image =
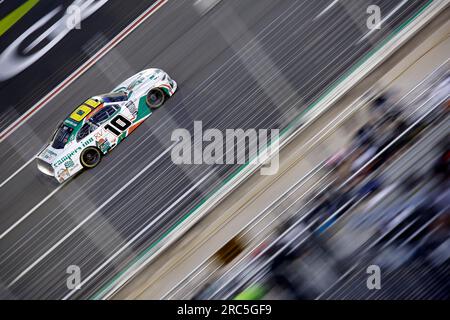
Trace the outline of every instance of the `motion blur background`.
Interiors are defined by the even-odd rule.
[[[142,299],[230,299],[234,298],[315,299],[427,298],[448,300],[450,243],[448,159],[449,123],[449,1],[403,0],[284,1],[256,0],[98,1],[36,1],[33,7],[9,29],[1,29],[0,62],[6,68],[35,54],[55,37],[69,5],[89,3],[99,8],[26,69],[12,76],[0,68],[1,123],[0,164],[0,297],[11,299]],[[38,173],[33,159],[62,119],[87,97],[108,91],[132,74],[149,67],[164,68],[179,85],[179,92],[97,167],[60,186]],[[283,131],[302,127],[300,135],[281,152],[282,167],[276,176],[264,179],[253,176],[200,216],[201,207],[242,169],[239,165],[174,165],[170,159],[171,132],[178,128],[192,129],[194,120],[202,120],[204,128],[278,128]],[[28,35],[11,61],[4,58],[10,47],[50,12],[56,12],[51,19]],[[381,268],[382,290],[369,290],[366,285],[368,265],[377,265]],[[137,28],[87,68],[81,67],[131,25]],[[382,22],[380,30],[367,29],[368,5],[380,6]],[[72,291],[67,287],[68,267],[74,265],[81,267],[81,289]],[[361,71],[357,69],[386,50],[400,51],[390,60]],[[398,78],[423,57],[428,62],[417,77]],[[16,1],[0,2],[0,13],[2,20],[21,4]],[[335,94],[336,89],[358,70],[362,78]],[[378,80],[391,72],[399,79],[380,84]],[[304,149],[306,137],[313,137],[314,148]],[[68,82],[60,91],[49,95],[55,87]],[[285,183],[271,192],[275,180]],[[37,39],[42,40],[29,51],[27,47]],[[407,81],[409,89],[397,87]],[[336,97],[324,108],[332,93]],[[205,236],[210,231],[221,237]],[[414,60],[408,54],[417,51]]]

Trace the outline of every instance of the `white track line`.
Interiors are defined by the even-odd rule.
[[[64,81],[49,93],[28,112],[23,115],[0,134],[0,142],[7,138],[8,136],[23,124],[37,111],[43,107],[60,92],[79,77],[112,49],[130,33],[146,20],[151,14],[157,10],[169,0],[162,0],[157,2],[150,7],[134,21],[105,46],[106,50],[94,56],[78,69]],[[58,191],[63,187],[61,185],[52,192],[9,228],[0,235],[0,240],[5,236],[30,215]],[[32,162],[33,162],[38,154],[36,154],[0,184],[0,189],[4,186]]]
[[[207,13],[217,5],[221,0],[197,0],[194,2],[194,6],[198,12],[202,15],[204,15]]]
[[[374,32],[378,30],[377,28],[382,26],[383,23],[390,18],[404,5],[408,2],[408,0],[404,0],[398,5],[388,14],[377,24],[376,28],[373,28],[361,38],[358,42],[359,43],[360,43],[366,39],[368,37]]]
[[[18,119],[0,133],[0,143],[2,142],[10,135],[21,126],[37,112],[45,106],[62,91],[82,75],[99,60],[104,56],[140,25],[150,16],[168,2],[168,0],[158,0],[123,30],[99,51],[57,86],[32,107]]]
[[[62,243],[72,235],[78,230],[87,222],[99,212],[116,197],[132,184],[135,181],[141,176],[151,167],[164,156],[172,150],[176,143],[173,144],[152,161],[137,174],[118,190],[95,210],[90,214],[80,223],[73,229],[66,233],[66,235],[57,242],[48,250],[17,276],[8,286],[8,288],[15,284],[18,281],[33,268],[45,258],[52,252]]]
[[[318,19],[319,18],[327,12],[334,6],[339,2],[339,0],[335,0],[329,5],[314,18],[314,20]]]
[[[23,165],[11,175],[0,184],[0,188],[4,186],[7,183],[19,173],[32,162],[36,158],[38,154],[37,154],[34,156]]]
[[[5,231],[0,235],[0,240],[2,239],[10,232],[15,228],[24,220],[40,207],[43,204],[49,199],[65,185],[65,183],[63,183],[54,190],[37,204],[17,221]]]
[[[36,112],[42,108],[55,97],[65,88],[78,78],[118,44],[129,34],[141,24],[152,14],[165,4],[169,0],[159,0],[150,7],[107,44],[105,46],[106,50],[101,50],[87,61],[73,73],[50,92],[28,111],[13,123],[0,133],[0,143],[2,142],[11,134],[29,119]],[[35,159],[37,155],[29,160],[16,171],[13,174],[0,184],[0,189],[8,182]]]
[[[212,170],[202,178],[194,185],[182,195],[174,202],[147,225],[140,231],[130,240],[123,246],[112,255],[102,264],[87,277],[81,282],[80,286],[84,285],[87,282],[98,273],[114,259],[125,250],[132,244],[137,240],[150,228],[161,219],[166,216],[167,212],[168,212],[188,195],[189,195],[195,190],[207,179],[216,171]],[[73,290],[67,294],[62,300],[65,300],[71,297],[77,290]]]

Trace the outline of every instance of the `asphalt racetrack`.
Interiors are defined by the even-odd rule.
[[[129,0],[125,2],[101,0],[55,0],[51,1],[27,0],[24,4],[30,3],[35,4],[26,14],[2,34],[3,24],[0,28],[1,39],[0,44],[0,98],[2,102],[0,112],[0,132],[4,132],[7,127],[52,89],[65,80],[70,74],[121,32],[143,13],[155,1]],[[84,13],[75,29],[66,32],[65,23],[76,21],[67,17],[76,3],[83,5]],[[0,4],[0,17],[4,18],[16,10],[22,1],[5,1]],[[21,71],[20,65],[34,62]],[[46,31],[54,29],[47,37],[43,37]],[[10,49],[14,49],[14,55],[7,54]]]
[[[175,165],[171,160],[171,133],[178,128],[192,129],[194,120],[202,120],[204,128],[283,128],[361,58],[423,7],[428,1],[377,0],[369,3],[379,5],[387,17],[381,29],[371,32],[366,25],[368,1],[355,0],[335,3],[331,0],[309,1],[237,0],[215,1],[193,1],[169,0],[115,48],[0,143],[0,295],[5,298],[59,299],[91,298],[136,257],[162,237],[238,166],[234,165]],[[47,141],[60,121],[85,98],[111,90],[115,85],[138,71],[153,66],[164,69],[179,83],[179,90],[170,100],[110,154],[105,157],[97,168],[83,173],[61,186],[38,171],[32,159]],[[66,287],[67,269],[71,265],[80,266],[82,285],[79,290],[71,291]],[[213,3],[214,7],[208,8],[204,4]]]

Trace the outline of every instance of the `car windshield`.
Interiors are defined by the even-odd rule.
[[[119,102],[127,100],[127,93],[120,91],[121,92],[117,92],[105,94],[100,96],[101,100],[107,103],[110,102]]]
[[[65,125],[61,125],[55,134],[54,137],[52,144],[52,147],[56,149],[63,149],[64,147],[67,143],[72,132],[73,132],[73,128],[70,127]]]

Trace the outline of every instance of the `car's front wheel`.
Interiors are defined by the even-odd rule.
[[[156,109],[163,105],[163,104],[165,100],[165,94],[163,90],[159,88],[155,88],[151,90],[150,90],[147,95],[146,100],[148,106],[153,109]]]
[[[84,168],[93,168],[99,164],[101,160],[102,155],[99,149],[98,149],[94,147],[89,147],[85,149],[84,149],[80,156],[81,162]]]

